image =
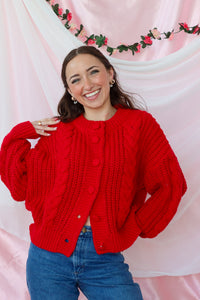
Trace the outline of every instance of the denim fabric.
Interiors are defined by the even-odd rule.
[[[31,243],[26,267],[27,283],[30,295],[32,300],[78,300],[79,288],[89,300],[143,300],[139,285],[133,282],[132,276],[128,269],[128,265],[124,263],[124,256],[120,253],[109,253],[98,255],[94,247],[92,235],[92,231],[90,226],[85,226],[89,231],[80,233],[75,250],[71,256],[67,258],[64,254],[50,252],[39,248]]]

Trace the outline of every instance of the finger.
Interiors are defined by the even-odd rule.
[[[38,126],[39,128],[37,129],[41,130],[40,129],[44,131],[53,131],[57,130],[57,127],[43,126]]]
[[[41,130],[39,129],[44,130],[51,130],[52,131],[57,129],[57,127],[53,127],[50,125],[57,125],[55,123],[47,125],[48,124],[45,124],[39,125],[37,121],[36,122],[32,122],[32,123],[35,128],[36,129]]]
[[[47,118],[39,121],[43,124],[40,125],[51,125],[56,124],[60,122],[60,120],[56,118]]]
[[[53,127],[43,126],[45,127],[41,126],[36,126],[38,127],[35,127],[36,132],[40,134],[42,133],[42,134],[47,131],[51,131],[52,132],[58,129],[56,128],[58,127],[51,128]]]
[[[49,136],[52,135],[48,133],[43,130],[36,130],[36,132],[40,135],[45,136]]]

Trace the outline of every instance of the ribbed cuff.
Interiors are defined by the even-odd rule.
[[[36,139],[40,137],[40,135],[36,133],[35,129],[31,123],[30,121],[28,121],[20,123],[13,128],[10,133],[14,139],[15,138],[18,139],[23,138],[32,139]]]

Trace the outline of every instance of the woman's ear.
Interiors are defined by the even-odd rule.
[[[69,88],[67,90],[70,95],[72,96],[72,94]]]
[[[112,81],[114,78],[114,71],[112,67],[111,67],[108,72],[109,72],[109,75],[110,79],[109,77],[110,80],[108,81]]]

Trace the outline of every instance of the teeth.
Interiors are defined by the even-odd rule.
[[[100,91],[98,90],[95,91],[91,93],[86,94],[85,96],[87,97],[91,97],[95,95]]]

